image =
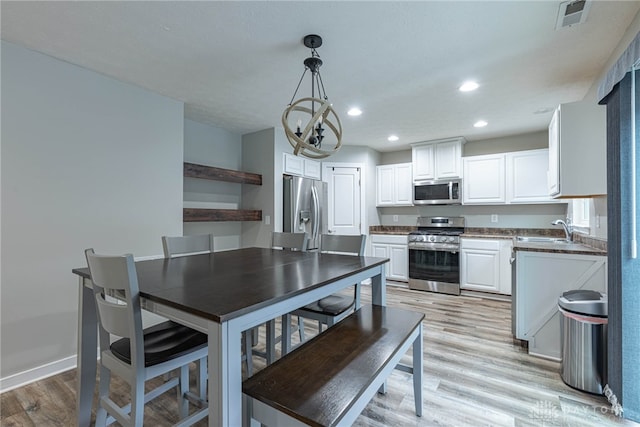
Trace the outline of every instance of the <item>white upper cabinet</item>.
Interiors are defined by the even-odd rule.
[[[283,173],[293,175],[305,177],[319,180],[321,177],[321,162],[287,153],[284,153],[283,162]]]
[[[462,137],[442,140],[412,144],[413,181],[419,181],[439,179],[458,178],[462,178],[462,146],[465,141]]]
[[[412,163],[403,163],[401,164],[385,165],[376,167],[377,177],[376,194],[377,192],[376,203],[377,206],[412,206]]]
[[[538,150],[532,150],[507,153],[506,156],[506,198],[509,203],[528,203],[545,202],[547,203],[555,201],[549,196],[547,185],[547,174],[549,162],[549,149],[540,149]]]
[[[465,178],[463,181],[463,204],[502,204],[506,202],[505,181],[505,154],[493,154],[491,155],[485,155],[466,157],[463,160],[463,165]]]
[[[549,158],[548,193],[552,196],[558,198],[575,198],[606,194],[606,108],[591,102],[581,102],[562,104],[557,108],[549,125]]]
[[[553,203],[558,202],[548,195],[547,188],[547,176],[549,153],[547,149],[532,150],[466,157],[462,159],[465,179],[463,181],[463,204],[482,204]]]

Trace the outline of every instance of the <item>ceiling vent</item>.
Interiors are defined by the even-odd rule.
[[[576,1],[572,1],[562,2],[560,5],[555,29],[558,30],[562,28],[568,27],[585,22],[592,2],[588,0],[578,0]]]

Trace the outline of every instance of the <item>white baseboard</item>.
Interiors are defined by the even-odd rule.
[[[31,383],[60,373],[72,369],[76,367],[77,359],[77,355],[73,355],[66,358],[56,361],[47,364],[0,379],[0,393],[2,393]]]

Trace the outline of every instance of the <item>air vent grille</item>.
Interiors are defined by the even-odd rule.
[[[572,1],[562,2],[559,8],[556,25],[556,30],[585,22],[587,17],[591,2],[588,0],[578,0]]]

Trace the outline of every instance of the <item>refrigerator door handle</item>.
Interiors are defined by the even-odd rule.
[[[316,240],[318,237],[320,217],[320,211],[319,200],[316,187],[312,185],[311,189],[312,197],[314,206],[313,211],[314,212],[313,225],[311,240]]]

